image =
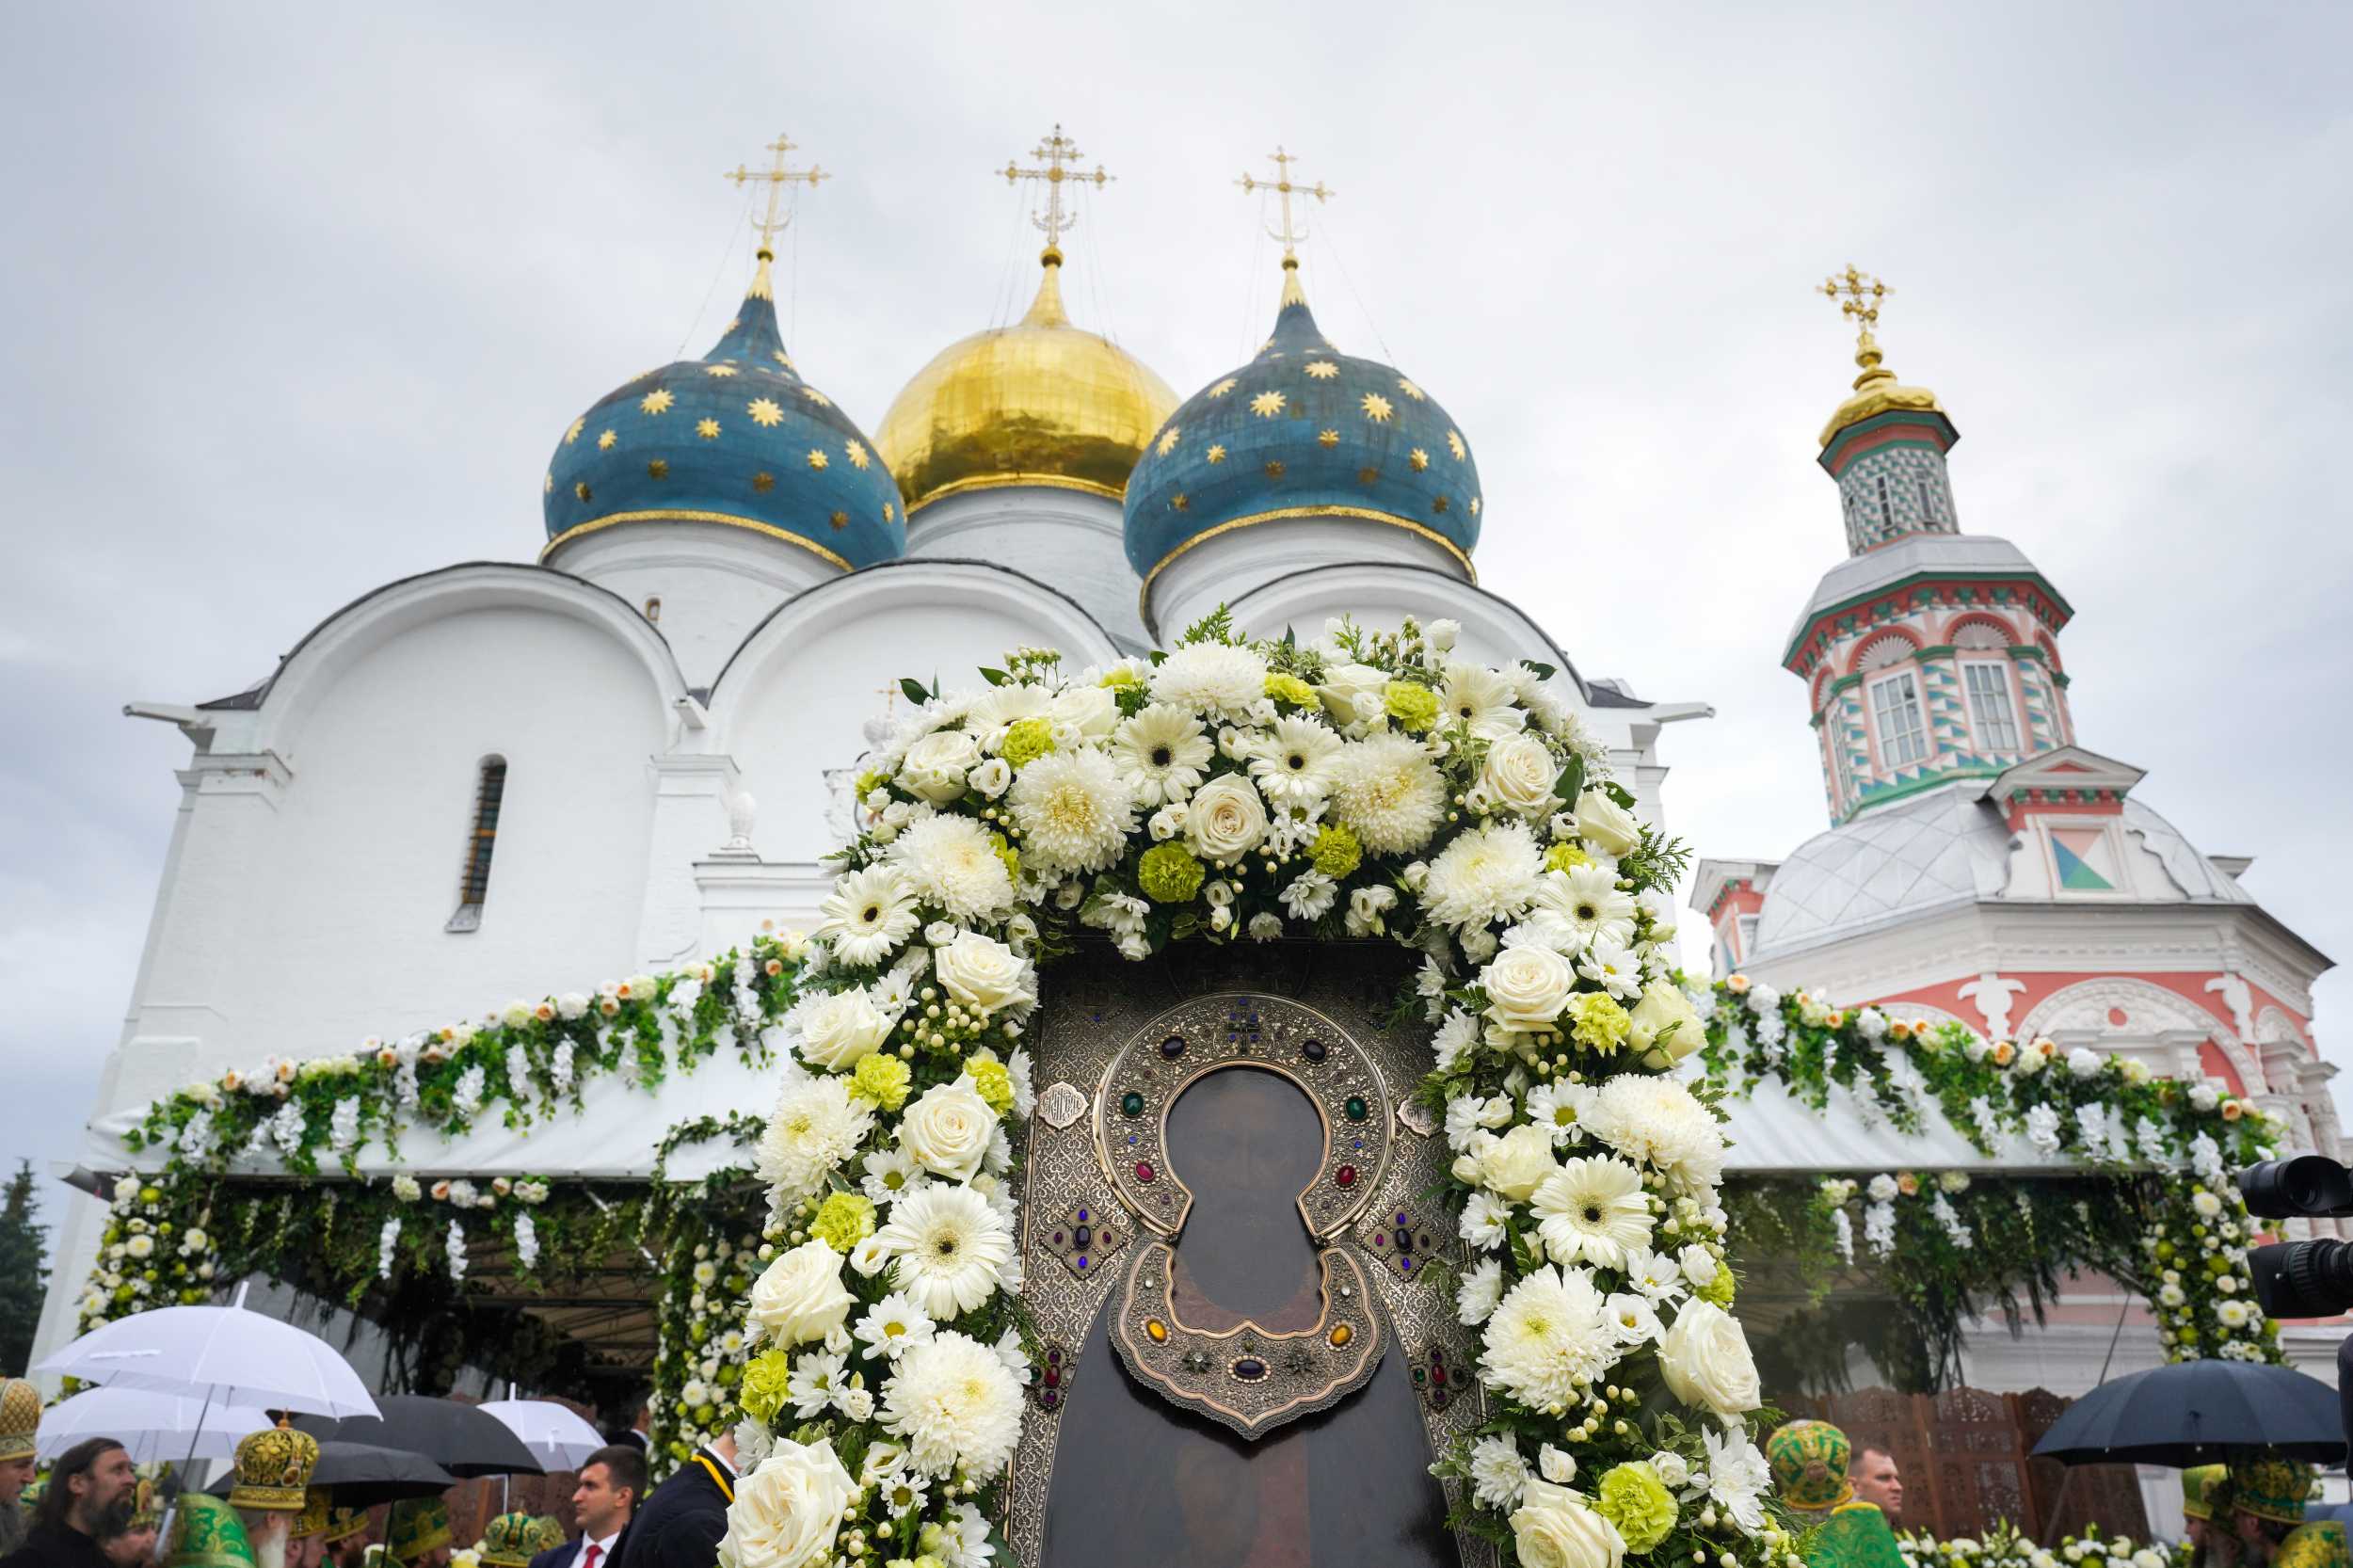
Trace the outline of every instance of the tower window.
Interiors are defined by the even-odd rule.
[[[480,765],[474,807],[462,857],[459,905],[444,929],[455,934],[478,930],[488,889],[508,766],[503,757],[486,757]]]
[[[1990,752],[2016,752],[2021,743],[2012,702],[2007,664],[1972,660],[1961,664],[1972,722],[1980,750]]]
[[[1919,488],[1922,515],[1925,522],[1932,523],[1937,520],[1938,515],[1934,501],[1932,488],[1929,480],[1924,475],[1919,481]]]
[[[1909,670],[1875,682],[1869,689],[1881,760],[1891,769],[1922,761],[1929,755],[1915,680]]]
[[[1895,531],[1895,525],[1885,475],[1881,474],[1876,480],[1879,500],[1884,528],[1891,536]]]

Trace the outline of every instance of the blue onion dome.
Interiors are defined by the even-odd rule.
[[[1444,548],[1469,572],[1483,505],[1475,460],[1458,426],[1418,384],[1380,361],[1342,355],[1321,335],[1309,310],[1293,256],[1286,255],[1284,290],[1273,335],[1248,364],[1222,376],[1180,406],[1158,431],[1127,484],[1124,541],[1130,564],[1147,583],[1165,564],[1205,537],[1261,522],[1295,520],[1365,520],[1404,528]]]
[[[780,340],[770,280],[771,251],[762,247],[755,277],[739,312],[706,355],[645,373],[600,399],[568,427],[556,448],[544,483],[545,557],[567,541],[622,523],[698,522],[743,527],[809,550],[846,570],[902,556],[905,527],[892,476],[859,427],[824,394],[803,380]]]

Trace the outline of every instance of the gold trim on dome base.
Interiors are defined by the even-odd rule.
[[[1476,569],[1469,555],[1449,537],[1417,522],[1385,512],[1338,504],[1323,504],[1275,509],[1231,520],[1193,536],[1163,556],[1144,576],[1139,591],[1139,613],[1147,629],[1157,632],[1149,602],[1150,587],[1163,569],[1197,545],[1225,533],[1266,522],[1321,518],[1342,518],[1374,522],[1401,528],[1440,547],[1457,561],[1471,584],[1477,584]]]
[[[1066,489],[1102,497],[1116,503],[1124,501],[1124,488],[1115,488],[1095,481],[1060,474],[1034,472],[1009,472],[973,475],[954,480],[905,504],[905,514],[909,519],[936,502],[962,494],[1000,488],[1032,487]]]
[[[730,514],[696,510],[659,509],[615,514],[569,528],[544,546],[539,559],[542,565],[566,542],[618,524],[642,521],[680,521],[703,522],[746,529],[808,550],[846,573],[857,569],[841,555],[797,534],[770,524]]]

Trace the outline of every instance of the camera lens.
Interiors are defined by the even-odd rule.
[[[2274,1319],[2308,1319],[2332,1317],[2353,1308],[2353,1244],[2329,1238],[2268,1245],[2255,1249],[2249,1259],[2256,1296],[2265,1314]]]
[[[2260,1162],[2242,1171],[2237,1181],[2249,1212],[2257,1217],[2328,1216],[2353,1212],[2353,1172],[2335,1160],[2315,1153]]]

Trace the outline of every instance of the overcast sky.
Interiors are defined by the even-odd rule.
[[[1387,358],[1440,398],[1478,449],[1487,504],[1479,568],[1549,626],[1584,670],[1720,713],[1667,731],[1670,824],[1705,855],[1780,856],[1824,824],[1802,686],[1775,659],[1815,581],[1844,554],[1837,503],[1813,440],[1851,377],[1850,337],[1811,285],[1850,260],[1896,283],[1881,337],[1904,379],[1935,389],[1964,436],[1952,465],[1962,525],[2025,548],[2077,609],[2063,643],[2082,743],[2152,770],[2137,793],[2208,852],[2256,856],[2247,886],[2322,951],[2353,954],[2345,792],[2352,569],[2344,476],[2328,467],[2353,424],[2353,12],[2340,8],[1992,5],[1791,10],[1748,6],[15,6],[8,12],[1,435],[11,581],[0,645],[12,736],[0,760],[0,1154],[68,1155],[124,1011],[187,752],[176,730],[119,716],[124,700],[198,701],[247,686],[328,612],[385,581],[463,559],[533,559],[546,456],[571,418],[617,381],[715,337],[749,269],[742,198],[718,176],[786,129],[838,177],[802,203],[780,299],[799,367],[869,428],[929,355],[1026,296],[1036,245],[997,168],[1059,120],[1117,176],[1070,243],[1069,304],[1189,392],[1247,356],[1273,317],[1275,254],[1232,181],[1281,140],[1337,191],[1306,251],[1321,325],[1344,349]],[[2318,993],[2324,1041],[2353,1015],[2353,984],[2332,976]]]

